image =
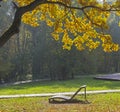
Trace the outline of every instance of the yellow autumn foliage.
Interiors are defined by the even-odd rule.
[[[35,27],[39,26],[40,21],[45,21],[48,26],[53,28],[54,30],[52,34],[51,32],[52,37],[57,41],[62,41],[63,45],[63,49],[65,49],[70,50],[72,46],[74,46],[79,50],[89,49],[90,51],[94,49],[95,49],[101,45],[102,46],[104,51],[107,52],[118,51],[119,49],[119,45],[114,43],[112,40],[112,38],[109,34],[105,34],[104,35],[102,31],[99,30],[107,29],[109,28],[108,24],[108,20],[111,13],[109,10],[114,9],[118,9],[117,6],[119,5],[118,2],[113,2],[113,4],[106,3],[108,2],[102,3],[98,2],[98,0],[53,0],[48,0],[47,2],[43,3],[35,8],[35,9],[31,11],[26,13],[22,16],[22,20],[23,22],[32,26]],[[35,0],[13,0],[21,7],[26,6],[33,2]],[[116,11],[116,15],[120,16],[120,11]],[[85,7],[87,8],[82,9],[80,8]],[[49,3],[49,2],[53,2],[54,3]]]

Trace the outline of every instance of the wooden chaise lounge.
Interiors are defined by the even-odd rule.
[[[72,102],[79,101],[73,98],[78,94],[81,89],[84,89],[84,97],[85,101],[87,101],[86,96],[86,85],[82,85],[84,86],[80,86],[80,87],[71,97],[69,96],[59,95],[53,96],[50,98],[49,99],[49,103],[60,102],[66,102],[71,103]]]

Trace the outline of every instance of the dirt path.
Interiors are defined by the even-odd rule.
[[[48,97],[56,95],[72,95],[75,93],[73,92],[65,92],[61,93],[49,93],[35,94],[24,94],[10,95],[0,95],[0,99],[4,99],[7,98],[5,99],[10,98],[14,98],[27,97]],[[98,91],[87,91],[87,94],[98,94],[111,93],[116,93],[120,92],[120,90],[102,90]],[[82,92],[77,93],[80,95],[85,94]]]

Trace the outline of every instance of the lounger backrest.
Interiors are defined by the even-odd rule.
[[[86,93],[86,85],[82,85],[84,86],[80,86],[80,88],[74,93],[70,99],[72,99],[78,94],[80,90],[84,88],[85,90],[85,95]]]

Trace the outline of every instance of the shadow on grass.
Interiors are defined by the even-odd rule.
[[[92,102],[80,100],[73,99],[75,100],[67,101],[60,101],[54,100],[51,102],[48,103],[52,104],[90,104]]]

